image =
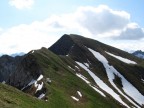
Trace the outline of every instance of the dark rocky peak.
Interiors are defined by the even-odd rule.
[[[32,54],[33,50],[27,54],[23,56],[19,56],[13,57],[6,55],[2,56],[0,59],[0,81],[7,84],[17,88],[25,92],[26,93],[30,94],[34,96],[35,96],[40,99],[45,98],[44,94],[45,96],[47,89],[45,87],[43,80],[42,70],[39,65],[37,61],[37,58]]]
[[[59,55],[63,55],[71,57],[74,61],[78,61],[84,63],[88,62],[86,63],[90,62],[88,61],[94,62],[94,57],[90,52],[88,49],[88,47],[95,47],[92,45],[97,45],[92,43],[94,43],[98,42],[88,38],[86,38],[82,36],[73,34],[67,35],[66,34],[62,36],[56,43],[52,45],[49,49],[50,50],[56,54]]]
[[[71,56],[74,60],[85,61],[83,58],[87,57],[85,55],[86,50],[85,46],[81,43],[80,42],[77,38],[76,40],[78,41],[75,41],[75,35],[68,35],[66,34],[62,36],[56,43],[52,45],[49,49],[50,50],[56,54],[59,55]],[[79,55],[82,57],[77,56]]]
[[[11,73],[12,75],[13,71],[14,73],[17,66],[18,63],[19,65],[19,63],[22,59],[24,57],[14,57],[16,58],[6,55],[4,55],[0,57],[0,82],[5,81],[7,80]]]
[[[139,58],[144,59],[144,52],[140,50],[138,50],[132,53],[132,54]]]
[[[74,44],[74,43],[70,36],[66,34],[62,36],[56,43],[52,45],[49,49],[50,50],[56,54],[59,55],[67,55]]]
[[[42,71],[36,60],[36,58],[31,54],[27,54],[17,66],[14,73],[13,72],[7,82],[8,84],[15,87],[19,89],[21,89],[33,80],[35,80],[39,77],[42,72]]]
[[[143,54],[144,56],[144,52],[142,50],[138,50],[132,53],[132,54],[136,55],[139,54]]]
[[[4,55],[0,57],[0,61],[1,63],[4,62],[10,62],[14,60],[14,58],[8,55]]]

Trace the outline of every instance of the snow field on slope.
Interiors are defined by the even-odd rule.
[[[135,103],[120,91],[113,82],[114,76],[114,74],[119,76],[121,78],[124,92],[132,98],[138,103],[141,105],[144,104],[144,96],[130,83],[117,71],[114,67],[109,65],[107,59],[102,55],[100,53],[93,50],[89,48],[88,48],[97,59],[103,64],[105,68],[110,82],[119,92],[120,93],[132,103],[136,106],[138,107]]]
[[[101,91],[94,86],[91,85],[89,81],[88,81],[86,77],[85,77],[79,73],[76,73],[76,77],[77,76],[83,80],[85,82],[97,92],[100,94],[104,97],[106,97],[106,95]]]
[[[122,104],[129,108],[129,106],[124,102],[122,100],[118,94],[116,93],[108,86],[99,78],[91,71],[83,64],[79,62],[76,62],[78,65],[88,72],[90,76],[94,79],[95,83],[102,89],[109,94],[118,101]]]
[[[133,61],[126,58],[124,58],[120,56],[115,55],[111,53],[105,51],[107,54],[123,62],[129,64],[137,64],[137,63]]]

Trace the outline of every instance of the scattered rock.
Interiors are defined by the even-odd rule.
[[[52,84],[50,83],[52,82],[50,78],[47,78],[46,81],[48,84]]]

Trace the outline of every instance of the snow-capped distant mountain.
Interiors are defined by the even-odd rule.
[[[0,57],[4,55],[8,55],[12,57],[21,56],[22,56],[26,53],[23,52],[18,53],[8,54],[4,54],[0,53]]]
[[[132,54],[140,58],[144,59],[144,52],[140,50],[133,52]]]
[[[13,57],[19,56],[22,56],[26,53],[22,52],[19,52],[21,53],[16,53],[9,55]]]

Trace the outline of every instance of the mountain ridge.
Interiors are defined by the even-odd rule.
[[[144,84],[143,80],[144,78],[144,61],[128,53],[108,45],[102,43],[92,39],[86,38],[82,36],[73,34],[65,34],[54,44],[49,48],[42,48],[38,50],[31,50],[27,55],[21,56],[19,62],[15,66],[16,70],[10,74],[6,83],[17,88],[30,95],[34,96],[41,100],[45,101],[45,106],[53,108],[59,107],[64,108],[68,107],[71,108],[96,108],[94,107],[103,108],[111,108],[118,107],[116,108],[126,107],[130,108],[134,107],[139,108],[143,106]],[[135,91],[135,94],[131,94],[131,90]],[[0,98],[1,101],[4,102],[3,98]],[[127,88],[126,84],[130,87],[131,88]],[[43,104],[39,103],[39,107]],[[33,107],[34,104],[31,103]],[[22,108],[24,107],[22,103]],[[9,98],[6,100],[9,101]],[[7,60],[5,63],[7,64]]]
[[[144,93],[142,89],[139,89],[142,87],[143,89],[143,84],[141,81],[141,78],[143,78],[143,70],[144,68],[138,65],[129,64],[125,63],[122,61],[121,60],[117,61],[116,58],[111,56],[112,55],[116,55],[122,58],[122,59],[127,58],[127,60],[129,59],[135,61],[139,64],[143,63],[143,61],[128,53],[123,51],[116,48],[114,48],[105,44],[103,44],[99,42],[92,39],[87,38],[76,35],[69,35],[70,38],[72,38],[74,45],[70,47],[69,52],[64,56],[67,56],[71,58],[75,61],[79,61],[78,62],[83,64],[80,65],[85,66],[83,65],[87,64],[91,67],[89,68],[93,68],[93,70],[100,70],[95,73],[95,74],[99,76],[99,78],[103,80],[107,80],[104,67],[102,65],[99,61],[95,59],[93,54],[89,51],[89,48],[99,52],[101,54],[107,58],[111,65],[112,65],[117,68],[121,75],[125,77],[128,81],[129,82],[136,86],[139,91],[143,94]],[[137,87],[137,82],[141,82],[141,84],[138,86]],[[52,46],[51,48],[50,46],[50,50],[54,52]],[[58,45],[56,48],[60,49]],[[109,82],[107,82],[109,86],[110,86]],[[138,69],[142,71],[137,71]],[[109,52],[110,53],[112,54],[110,56]],[[60,41],[59,39],[58,43]],[[112,62],[116,61],[115,62],[115,63]],[[97,64],[97,66],[94,65]],[[98,68],[101,67],[101,69]],[[137,79],[135,78],[136,76],[137,78]],[[135,81],[133,80],[134,78],[135,80]],[[108,51],[109,53],[107,53]],[[54,45],[55,47],[55,44]],[[122,68],[123,67],[125,68]]]

